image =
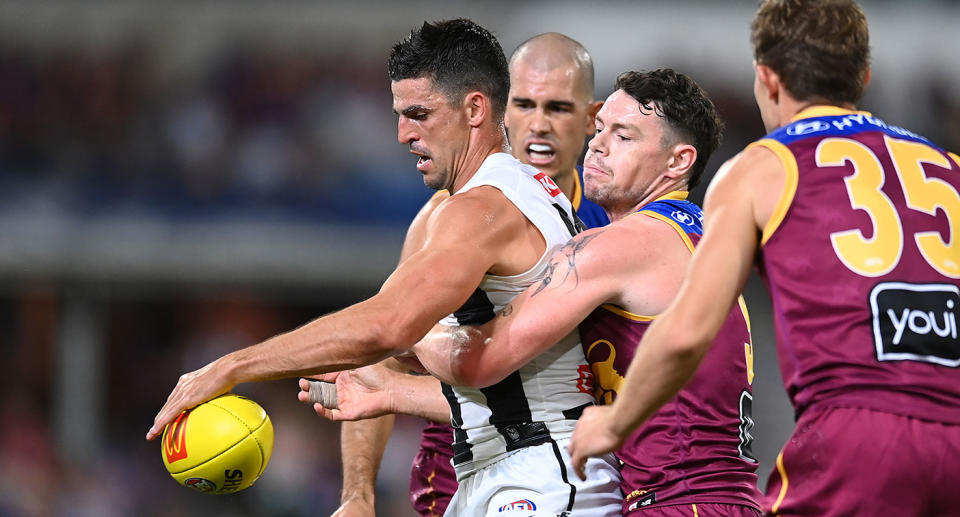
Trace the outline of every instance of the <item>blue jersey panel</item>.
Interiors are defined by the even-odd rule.
[[[879,131],[897,138],[923,143],[939,149],[925,138],[901,127],[890,125],[879,119],[864,113],[853,113],[837,116],[828,116],[805,118],[796,121],[770,133],[767,137],[788,145],[805,137],[816,136],[820,137],[831,136],[843,137],[866,131]]]
[[[700,207],[690,201],[682,200],[666,200],[662,199],[650,203],[642,207],[638,212],[655,212],[676,222],[687,234],[702,235],[703,213]]]

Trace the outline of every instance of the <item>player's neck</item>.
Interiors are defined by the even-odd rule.
[[[809,109],[819,107],[832,107],[853,110],[857,108],[852,104],[839,104],[823,100],[803,101],[799,101],[788,96],[783,96],[781,100],[779,113],[780,113],[779,127],[787,125],[799,115],[803,112]]]
[[[471,138],[466,149],[461,158],[454,166],[454,175],[452,185],[448,190],[453,194],[463,187],[475,174],[487,158],[495,153],[508,152],[509,148],[505,136],[494,131],[487,133],[477,131]]]
[[[574,168],[564,170],[553,175],[552,178],[557,185],[570,201],[573,202],[578,190],[577,183],[577,174],[575,166]]]
[[[685,180],[673,180],[666,178],[662,178],[662,181],[656,182],[649,187],[642,195],[631,204],[625,203],[621,206],[602,206],[607,214],[610,221],[618,221],[639,210],[643,207],[673,192],[687,191],[688,188]]]

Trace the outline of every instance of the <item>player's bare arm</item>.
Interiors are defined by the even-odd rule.
[[[153,439],[182,411],[227,391],[239,383],[311,375],[354,368],[374,363],[407,350],[439,320],[466,302],[487,271],[503,274],[515,274],[531,267],[542,252],[531,248],[526,227],[531,226],[515,207],[494,188],[480,187],[442,202],[427,223],[427,237],[423,248],[401,264],[387,280],[377,295],[343,310],[317,319],[297,329],[227,355],[196,371],[183,375],[147,434],[147,439]]]
[[[718,173],[708,190],[704,211],[706,215],[704,236],[698,245],[676,298],[649,328],[629,368],[620,391],[630,396],[619,396],[612,406],[589,408],[578,423],[570,447],[579,476],[586,458],[615,450],[642,423],[689,381],[737,299],[748,276],[760,241],[760,227],[766,223],[757,217],[769,208],[756,208],[753,197],[759,192],[757,175],[776,175],[779,163],[772,153],[751,149],[728,162]],[[779,195],[765,192],[765,196],[777,199]]]
[[[384,450],[394,423],[395,415],[390,414],[378,418],[341,426],[341,450],[355,452],[349,455],[343,455],[343,482],[341,492],[341,505],[332,517],[365,516],[375,515],[375,489],[376,479]],[[378,448],[376,444],[384,444]]]
[[[662,222],[642,216],[638,218],[582,233],[554,254],[549,270],[541,281],[532,285],[486,326],[455,329],[439,327],[414,348],[427,369],[447,382],[480,387],[496,383],[541,353],[571,331],[600,304],[611,303],[645,314],[657,314],[666,307],[679,285],[660,287],[666,282],[679,278],[690,253],[673,229]],[[645,292],[646,296],[638,297],[635,292]],[[638,243],[625,247],[624,242]],[[646,285],[645,291],[637,290]]]

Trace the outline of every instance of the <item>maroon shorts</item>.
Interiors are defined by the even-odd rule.
[[[761,513],[755,508],[749,506],[732,504],[702,503],[684,504],[671,505],[642,509],[637,509],[625,514],[634,517],[760,517]]]
[[[800,516],[899,516],[960,515],[960,425],[943,424],[878,411],[855,408],[829,408],[808,411],[801,416],[794,432],[780,454],[774,472],[769,476],[764,505],[767,515]]]
[[[454,493],[459,487],[451,461],[452,457],[452,447],[426,447],[423,442],[412,464],[410,483],[410,496],[413,507],[422,517],[438,517],[443,515]]]

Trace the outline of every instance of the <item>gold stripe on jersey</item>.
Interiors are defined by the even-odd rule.
[[[574,180],[574,191],[571,197],[571,203],[575,211],[578,211],[583,198],[582,191],[582,186],[580,180],[580,175],[578,171],[574,168],[573,174]]]
[[[675,229],[686,245],[689,251],[693,252],[694,248],[694,245],[688,234],[681,228],[677,222],[670,218],[661,214],[654,212],[645,212],[641,209],[640,213],[649,217],[660,220],[668,224]]]
[[[960,157],[956,154],[951,152],[947,152],[947,153],[953,160],[956,166],[960,167]]]
[[[856,114],[873,117],[872,113],[865,111],[852,110],[836,106],[831,106],[823,105],[821,106],[814,106],[803,109],[792,118],[789,123],[792,123],[802,119],[809,118],[832,116],[838,116]]]
[[[747,380],[749,385],[752,385],[755,375],[754,364],[754,360],[751,323],[745,300],[741,294],[738,298],[738,302],[741,312],[746,324],[749,338],[749,342],[744,344],[744,348],[747,370]]]
[[[652,321],[656,316],[652,316],[638,315],[625,310],[613,304],[603,304],[599,307],[627,319],[644,322],[645,321]]]
[[[783,221],[795,195],[798,183],[798,167],[795,158],[792,153],[785,145],[774,139],[765,138],[748,145],[748,149],[752,147],[763,147],[768,149],[778,156],[784,168],[786,175],[783,192],[762,233],[761,246],[765,244]]]
[[[776,462],[777,470],[781,478],[781,487],[777,498],[771,508],[771,513],[778,514],[781,505],[786,496],[786,493],[789,485],[788,478],[783,461],[783,452],[781,451],[778,455]]]

